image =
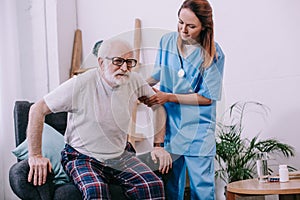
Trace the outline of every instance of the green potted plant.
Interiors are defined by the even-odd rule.
[[[273,138],[261,140],[256,136],[251,139],[242,136],[243,128],[243,119],[246,113],[246,108],[251,105],[257,107],[260,114],[267,115],[269,110],[266,106],[258,102],[250,101],[245,102],[239,102],[235,103],[227,110],[230,123],[226,124],[222,122],[217,123],[216,134],[216,160],[219,166],[216,170],[216,177],[222,179],[226,184],[235,181],[253,178],[256,174],[256,156],[258,152],[277,153],[281,154],[286,157],[294,156],[294,148],[288,144],[282,143],[276,139]]]

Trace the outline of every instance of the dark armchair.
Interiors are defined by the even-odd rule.
[[[10,168],[9,177],[10,184],[13,191],[19,198],[24,199],[37,199],[35,200],[58,199],[60,200],[67,199],[77,200],[81,199],[81,195],[79,191],[72,182],[68,183],[59,185],[55,185],[52,181],[54,176],[50,174],[47,178],[46,184],[39,186],[34,186],[27,181],[27,177],[29,170],[28,160],[17,160],[19,161]],[[30,107],[32,103],[25,101],[15,101],[14,114],[15,135],[16,147],[23,142],[26,138],[26,132],[28,121],[28,115]],[[66,129],[66,125],[67,113],[53,113],[46,116],[45,123],[49,125],[55,129],[63,135]],[[122,189],[119,185],[111,184],[109,186],[111,194],[112,199],[116,199],[121,200],[126,198],[122,191]],[[157,168],[152,161],[149,153],[139,156],[140,159],[149,165],[150,168],[154,170],[157,175],[161,176],[158,171],[155,171]],[[166,176],[161,178],[166,179]]]

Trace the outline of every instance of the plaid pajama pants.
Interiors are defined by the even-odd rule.
[[[130,143],[128,143],[124,152],[120,157],[104,161],[106,162],[101,162],[93,158],[80,153],[67,144],[62,152],[62,164],[66,172],[71,178],[82,194],[83,199],[110,199],[110,195],[108,187],[108,183],[115,183],[121,185],[128,199],[153,199],[151,200],[165,199],[164,187],[161,179],[155,175],[155,173],[135,156],[134,151]]]

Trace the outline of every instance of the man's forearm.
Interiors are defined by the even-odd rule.
[[[28,147],[29,157],[34,156],[41,156],[42,154],[41,146],[42,144],[42,135],[44,119],[46,114],[50,113],[50,111],[47,106],[45,108],[45,104],[44,101],[40,101],[35,104],[31,106],[29,113],[29,118],[27,131],[28,143]]]
[[[159,105],[153,110],[153,114],[154,130],[154,143],[163,143],[164,141],[165,134],[166,130],[166,114],[165,110],[163,106]]]

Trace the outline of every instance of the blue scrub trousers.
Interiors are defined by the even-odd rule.
[[[188,171],[190,182],[191,200],[215,200],[215,195],[214,162],[214,156],[201,157],[195,156],[173,155],[173,164],[171,173],[170,178],[167,183],[167,195],[168,199],[173,200],[184,200],[184,192],[186,180],[186,167]]]

